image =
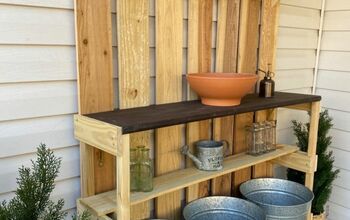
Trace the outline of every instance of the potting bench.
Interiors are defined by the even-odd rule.
[[[306,180],[305,185],[311,189],[313,185],[313,176],[317,164],[316,147],[318,123],[321,96],[277,92],[274,98],[266,99],[253,94],[246,96],[242,101],[241,105],[232,107],[216,107],[203,105],[198,101],[189,101],[118,110],[82,115],[74,115],[75,137],[82,142],[116,156],[116,190],[109,191],[81,199],[79,202],[96,216],[106,218],[108,214],[117,213],[118,220],[130,219],[130,206],[195,184],[207,180],[264,162],[268,161],[301,171],[306,172]],[[182,124],[190,122],[238,114],[280,107],[290,108],[300,110],[310,111],[310,127],[308,152],[300,152],[296,146],[278,145],[277,150],[260,156],[253,156],[243,153],[225,158],[223,170],[212,172],[201,171],[193,167],[183,169],[159,176],[154,178],[154,189],[150,192],[142,192],[130,193],[129,142],[129,134],[141,131]]]

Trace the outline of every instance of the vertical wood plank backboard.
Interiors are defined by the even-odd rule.
[[[260,39],[259,48],[259,68],[263,70],[267,71],[268,67],[268,64],[271,64],[271,71],[275,72],[275,61],[277,45],[277,40],[276,42],[278,28],[279,8],[279,0],[262,0],[261,19]],[[253,178],[265,177],[269,174],[270,176],[272,168],[271,164],[265,162],[257,165],[253,167]],[[266,121],[268,119],[269,111],[273,110],[263,110],[255,113],[255,121],[258,122]],[[259,73],[259,80],[263,79],[264,75],[265,74]],[[270,117],[269,119],[275,119]],[[275,113],[271,115],[276,115]]]
[[[259,20],[261,0],[251,0],[249,1],[241,1],[240,14],[239,35],[238,58],[238,72],[252,73],[256,73],[258,60],[257,53],[259,37]],[[247,148],[245,142],[245,126],[251,124],[253,120],[254,113],[247,113],[243,114],[235,115],[234,138],[234,146],[233,150],[234,154],[244,152],[248,149]],[[237,171],[233,175],[233,182],[232,186],[234,195],[239,195],[239,190],[238,188],[241,183],[251,178],[251,167]]]
[[[79,113],[82,114],[113,110],[114,107],[112,54],[111,11],[109,0],[92,1],[86,0],[75,0],[76,43],[78,80],[78,93]],[[110,169],[115,167],[115,157],[106,153],[102,153],[104,165],[100,166],[99,156],[101,155],[101,151],[97,150],[92,147],[82,143],[80,152],[81,170],[81,188],[82,198],[96,193],[113,189],[115,185],[115,169]]]
[[[149,48],[149,0],[129,1],[131,0],[117,0],[117,24],[118,29],[117,33],[118,37],[118,60],[119,92],[120,108],[130,108],[142,106],[146,106],[150,104],[150,71]],[[134,220],[141,219],[146,219],[150,218],[150,202],[148,201],[133,206],[131,207],[130,218]],[[150,147],[150,131],[147,131],[130,134],[130,147],[135,147],[139,145]]]
[[[182,17],[183,13],[183,0],[177,0],[170,1],[166,0],[157,0],[156,3],[156,103],[159,104],[180,101],[182,96],[181,92],[182,88],[182,51],[183,21]],[[161,175],[181,168],[181,161],[183,157],[180,152],[180,148],[182,143],[181,137],[182,131],[182,125],[156,129],[155,167],[156,175]],[[156,198],[155,209],[157,218],[176,219],[180,219],[181,213],[181,191],[176,191]]]
[[[218,0],[218,21],[216,55],[216,72],[236,72],[237,70],[238,35],[240,4],[240,0]],[[233,152],[233,136],[234,116],[226,116],[228,117],[216,118],[213,122],[213,138],[216,140],[226,140],[229,144],[228,148],[225,153],[230,156]],[[228,174],[216,178],[212,180],[212,185],[211,187],[212,195],[223,195],[230,196],[231,194],[232,174]]]
[[[188,9],[189,9],[188,30],[188,73],[205,72],[210,72],[211,60],[211,51],[212,17],[213,4],[212,0],[189,0],[189,4]],[[210,120],[206,120],[186,124],[186,142],[192,152],[195,152],[194,143],[199,140],[204,139],[210,139]],[[190,202],[196,199],[209,195],[209,181],[205,181],[186,188],[186,201]],[[188,100],[197,99],[197,95],[189,88],[188,96]],[[192,161],[188,158],[186,160],[186,167],[193,166]]]

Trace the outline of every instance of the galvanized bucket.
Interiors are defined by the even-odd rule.
[[[210,197],[202,198],[194,201],[188,204],[184,209],[183,213],[185,220],[265,220],[266,218],[264,211],[259,207],[253,203],[245,200],[232,197],[218,196],[212,196]]]
[[[241,184],[240,189],[241,192],[244,197],[260,206],[260,207],[264,209],[268,220],[282,219],[285,220],[306,220],[314,196],[312,191],[305,187],[305,186],[298,183],[286,180],[271,178],[262,178],[258,179],[253,179]]]

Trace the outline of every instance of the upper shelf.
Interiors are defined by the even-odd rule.
[[[158,128],[168,126],[196,121],[242,113],[251,112],[266,109],[313,102],[321,100],[321,96],[289,93],[280,92],[276,92],[274,98],[261,98],[254,94],[248,95],[242,99],[241,105],[230,107],[223,107],[207,106],[200,103],[200,101],[186,101],[174,103],[148,106],[146,107],[142,107],[90,114],[86,115],[86,116],[111,124],[121,127],[123,135],[124,134]]]

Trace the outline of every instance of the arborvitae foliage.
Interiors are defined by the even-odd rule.
[[[4,201],[0,206],[0,220],[35,220],[39,219],[46,220],[46,219],[55,220],[63,219],[67,213],[62,210],[64,203],[63,199],[61,199],[55,203],[50,200],[50,195],[55,186],[54,181],[58,174],[61,162],[60,158],[55,157],[52,151],[46,148],[45,144],[41,144],[37,149],[37,160],[32,162],[31,168],[22,166],[19,170],[19,176],[17,180],[18,187],[15,193],[15,197],[7,203]]]
[[[330,196],[332,187],[332,183],[339,173],[338,169],[334,170],[333,167],[334,158],[332,152],[328,148],[332,142],[332,137],[328,135],[329,131],[333,127],[332,119],[329,115],[327,110],[320,113],[319,123],[317,144],[317,148],[316,152],[318,156],[317,172],[315,172],[313,190],[315,196],[312,205],[312,212],[317,215],[324,212],[324,207]],[[297,144],[302,151],[307,151],[308,145],[308,140],[310,123],[303,124],[294,120],[292,121],[293,125],[293,129],[298,141]],[[305,180],[305,173],[291,169],[288,169],[287,175],[288,179],[299,183],[304,184]]]
[[[22,166],[19,170],[19,176],[17,179],[18,186],[15,193],[15,197],[8,202],[4,201],[0,203],[0,220],[62,220],[67,214],[65,211],[61,211],[64,205],[64,200],[60,199],[55,203],[50,200],[50,195],[55,186],[54,181],[58,174],[61,163],[61,158],[57,158],[50,149],[46,148],[45,144],[41,144],[37,149],[37,160],[32,162],[31,168]],[[84,212],[82,216],[75,217],[74,219],[80,219],[85,220],[89,219],[89,214]]]

